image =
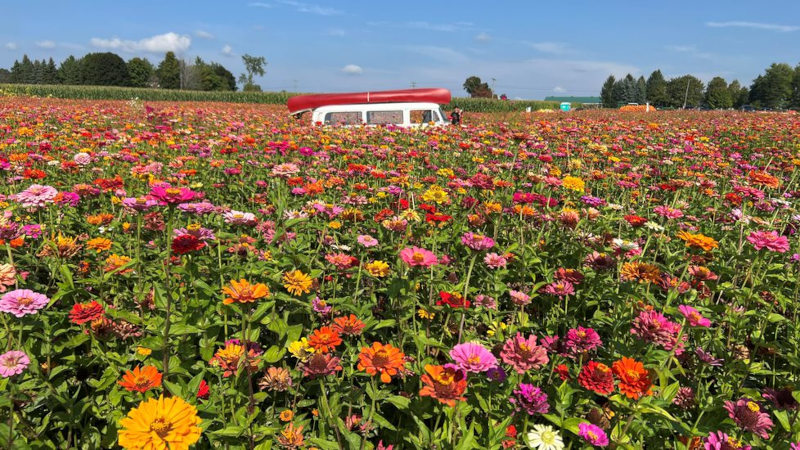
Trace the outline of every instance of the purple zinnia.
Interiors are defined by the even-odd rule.
[[[744,397],[735,402],[726,401],[724,407],[737,425],[744,430],[749,431],[765,439],[769,437],[768,433],[774,425],[768,413],[762,411],[758,403],[746,397]]]
[[[792,389],[788,387],[786,387],[779,389],[765,388],[761,396],[770,401],[776,409],[787,410],[795,410],[800,406],[792,394]]]
[[[7,378],[22,372],[29,366],[30,359],[23,351],[12,350],[0,355],[0,376]]]
[[[449,353],[450,357],[455,361],[458,366],[466,372],[479,373],[485,372],[492,368],[497,366],[497,360],[491,352],[478,343],[469,342],[456,345]]]
[[[515,410],[518,411],[524,410],[529,415],[533,415],[537,413],[546,414],[549,410],[549,406],[547,402],[548,396],[540,388],[531,384],[521,383],[513,392],[513,396],[509,398],[509,402],[515,405]]]
[[[168,184],[155,186],[151,189],[150,196],[158,201],[163,205],[174,205],[189,202],[202,196],[198,193],[186,188],[173,187]]]
[[[27,289],[18,289],[4,294],[0,300],[0,311],[9,313],[18,317],[22,317],[29,314],[34,314],[47,305],[50,299],[42,294],[36,293]]]
[[[709,434],[704,440],[704,450],[751,450],[751,446],[743,444],[721,431],[717,431]]]
[[[122,204],[125,209],[133,211],[142,212],[146,211],[154,207],[158,206],[158,201],[149,198],[143,197],[129,197],[122,199]]]
[[[605,447],[610,443],[606,433],[598,426],[590,423],[585,422],[580,424],[579,425],[579,436],[583,438],[587,442],[592,445],[600,447]]]

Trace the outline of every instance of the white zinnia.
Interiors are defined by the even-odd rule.
[[[528,432],[527,437],[529,446],[534,449],[545,450],[561,450],[565,447],[561,436],[552,426],[546,425],[536,424],[531,431]]]

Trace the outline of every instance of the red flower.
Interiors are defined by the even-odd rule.
[[[630,225],[636,228],[643,226],[647,221],[647,219],[643,217],[635,215],[628,215],[624,216],[624,218]]]
[[[172,250],[175,254],[182,255],[194,251],[202,250],[206,245],[206,243],[195,236],[190,234],[186,234],[174,238],[172,242]]]
[[[563,381],[571,379],[569,372],[569,370],[566,364],[559,364],[555,369],[555,371],[558,375],[561,380]]]
[[[607,395],[614,391],[614,381],[612,372],[610,368],[604,364],[593,361],[589,361],[582,369],[578,377],[578,381],[580,385],[587,389],[595,392],[601,395]]]
[[[104,308],[96,301],[91,301],[93,302],[75,304],[72,309],[69,315],[72,322],[79,325],[81,324],[99,319],[104,315]]]
[[[440,300],[437,301],[436,305],[439,306],[446,305],[452,308],[469,308],[471,304],[469,300],[463,298],[461,294],[455,293],[449,293],[444,291],[440,291]]]
[[[205,380],[201,380],[196,396],[198,399],[202,399],[205,400],[209,398],[210,391],[209,386]]]

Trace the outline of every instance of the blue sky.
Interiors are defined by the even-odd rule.
[[[292,0],[226,1],[79,1],[3,0],[0,34],[0,67],[7,68],[25,53],[32,58],[54,57],[57,63],[70,54],[80,55],[95,51],[114,51],[126,59],[143,55],[157,65],[168,48],[190,60],[197,56],[222,63],[238,76],[243,70],[241,54],[264,56],[268,61],[266,76],[257,80],[265,90],[294,90],[312,92],[407,88],[414,82],[419,87],[449,87],[456,96],[466,95],[460,86],[469,75],[477,75],[511,98],[542,98],[548,95],[596,95],[608,74],[646,76],[659,67],[667,77],[691,73],[707,81],[716,74],[747,85],[772,62],[800,63],[800,1],[650,2],[584,1],[543,2],[525,1],[439,1],[415,2]]]

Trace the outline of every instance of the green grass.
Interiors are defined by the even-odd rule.
[[[298,94],[283,91],[279,92],[248,92],[175,90],[144,88],[97,86],[50,85],[0,84],[0,95],[21,95],[35,97],[46,97],[70,99],[105,100],[129,100],[136,99],[144,101],[205,101],[243,103],[286,104],[289,97]],[[550,109],[558,109],[560,103],[534,100],[504,100],[480,98],[464,98],[456,97],[444,108],[448,111],[457,106],[467,112],[506,112],[525,111],[528,106],[533,110]]]

